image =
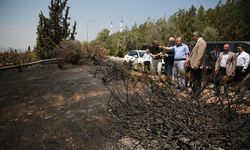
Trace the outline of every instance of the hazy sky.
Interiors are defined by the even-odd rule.
[[[87,40],[87,24],[89,24],[89,38],[90,40],[95,38],[97,33],[104,28],[109,28],[111,22],[113,22],[113,31],[119,31],[121,19],[123,18],[124,24],[130,27],[136,22],[140,24],[146,21],[148,17],[155,20],[164,16],[170,16],[180,9],[188,9],[192,4],[196,7],[203,5],[207,9],[213,7],[215,7],[219,0],[69,0],[70,12],[72,23],[75,19],[77,23],[77,32],[76,39],[82,41]],[[38,15],[40,11],[43,11],[46,16],[48,12],[48,6],[51,0],[0,0],[0,49],[10,47],[18,49],[27,49],[28,45],[34,46],[36,42],[36,30],[38,22]]]

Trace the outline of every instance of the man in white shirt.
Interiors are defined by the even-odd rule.
[[[228,52],[224,52],[221,59],[220,66],[222,68],[226,68],[226,65],[228,58],[229,55]]]
[[[228,86],[228,85],[231,81],[232,77],[234,77],[235,73],[235,65],[236,57],[234,53],[230,51],[230,47],[229,44],[224,44],[224,51],[220,53],[215,65],[215,92],[216,96],[219,96],[220,94],[221,83],[224,82],[224,95],[227,96],[228,94],[228,90],[227,92]],[[226,81],[223,81],[223,79],[226,79]]]
[[[144,62],[144,71],[150,71],[151,62],[152,58],[149,50],[149,49],[146,50],[146,54],[145,52],[143,58]]]
[[[243,45],[241,44],[240,43],[237,47],[238,53],[236,55],[236,68],[235,72],[234,81],[238,82],[243,80],[247,74],[247,69],[249,65],[250,57],[249,59],[249,54],[244,51],[245,49]]]

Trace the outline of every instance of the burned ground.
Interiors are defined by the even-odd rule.
[[[51,64],[35,68],[27,69],[22,72],[18,72],[15,70],[6,71],[0,73],[0,115],[0,149],[106,149],[110,148],[111,140],[102,134],[102,126],[106,124],[109,119],[105,116],[106,112],[105,101],[109,96],[108,92],[99,79],[93,78],[88,71],[90,66],[74,66],[68,65],[62,70],[58,69],[56,65]]]
[[[182,92],[174,88],[170,82],[158,82],[143,74],[130,72],[127,67],[121,63],[115,63],[107,61],[96,66],[90,65],[82,65],[78,66],[66,65],[64,69],[58,69],[56,65],[51,64],[25,70],[21,73],[14,70],[7,71],[0,74],[0,108],[1,112],[0,127],[0,149],[105,149],[201,149],[203,148],[214,149],[218,148],[227,149],[245,148],[249,146],[249,107],[244,104],[249,98],[249,91],[245,91],[242,98],[232,95],[227,101],[223,98],[214,98],[213,90],[207,88],[201,93],[202,97],[196,100],[191,99],[188,93]]]

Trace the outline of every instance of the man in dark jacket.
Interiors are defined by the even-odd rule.
[[[214,50],[211,51],[210,50],[208,59],[209,69],[214,70],[215,64],[220,53],[220,49],[218,45],[216,45]]]
[[[168,51],[170,52],[166,52],[164,59],[165,65],[165,71],[168,76],[172,77],[172,73],[174,60],[174,55],[175,55],[174,51]],[[167,47],[173,47],[175,44],[175,39],[174,37],[170,37],[169,39],[169,43]]]

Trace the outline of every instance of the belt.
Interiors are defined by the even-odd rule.
[[[236,68],[244,68],[244,66],[236,66]]]
[[[179,59],[174,59],[174,61],[182,61],[187,59],[185,58],[177,58]]]

